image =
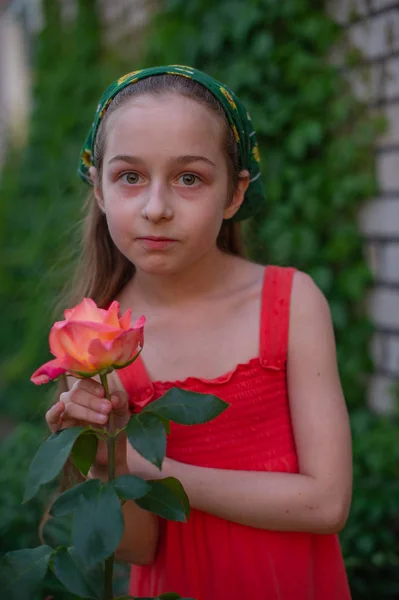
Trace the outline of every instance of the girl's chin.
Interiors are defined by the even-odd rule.
[[[148,275],[159,275],[157,276],[166,275],[173,275],[177,274],[185,268],[181,265],[175,260],[169,259],[166,257],[158,256],[153,256],[146,259],[142,259],[134,261],[132,261],[135,266],[137,271],[140,271]]]

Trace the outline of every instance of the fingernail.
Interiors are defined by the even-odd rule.
[[[111,401],[115,402],[119,402],[119,397],[117,395],[113,394],[112,396],[111,394]]]
[[[100,405],[100,410],[104,412],[109,412],[109,409],[110,407],[108,403],[105,402]]]
[[[105,422],[107,419],[108,418],[107,415],[101,414],[102,413],[97,413],[97,420],[100,422]]]

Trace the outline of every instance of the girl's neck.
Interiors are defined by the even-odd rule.
[[[226,288],[226,276],[232,266],[236,261],[236,257],[226,254],[215,248],[196,262],[191,264],[185,269],[174,274],[164,275],[156,275],[137,270],[134,277],[125,290],[129,296],[139,299],[145,299],[145,303],[155,306],[160,305],[175,306],[196,300],[200,296],[210,298],[219,292],[223,281],[223,288]]]

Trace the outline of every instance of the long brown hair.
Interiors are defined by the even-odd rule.
[[[108,305],[119,293],[133,276],[135,271],[134,265],[120,252],[113,242],[109,233],[105,216],[99,207],[91,190],[86,200],[82,248],[72,285],[67,286],[67,295],[63,295],[63,304],[72,306],[85,297],[90,297],[101,307]],[[159,96],[168,93],[175,93],[192,99],[205,106],[218,116],[223,125],[223,148],[227,162],[230,183],[228,192],[230,199],[237,188],[241,168],[236,140],[221,105],[209,90],[195,81],[178,75],[167,74],[146,78],[125,88],[114,97],[100,125],[96,138],[94,152],[94,164],[98,170],[101,182],[102,169],[106,143],[107,123],[111,114],[133,97],[145,94]],[[244,255],[240,224],[229,220],[223,222],[217,241],[219,248],[226,252],[240,256]]]

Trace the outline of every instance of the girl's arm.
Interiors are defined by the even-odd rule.
[[[300,272],[295,274],[292,291],[287,376],[291,415],[299,463],[299,474],[272,472],[247,472],[197,467],[165,459],[162,476],[173,476],[179,479],[185,488],[193,507],[231,521],[258,528],[288,531],[303,531],[328,534],[340,531],[344,525],[350,509],[352,477],[351,444],[350,426],[337,368],[334,335],[328,303],[310,277]]]

